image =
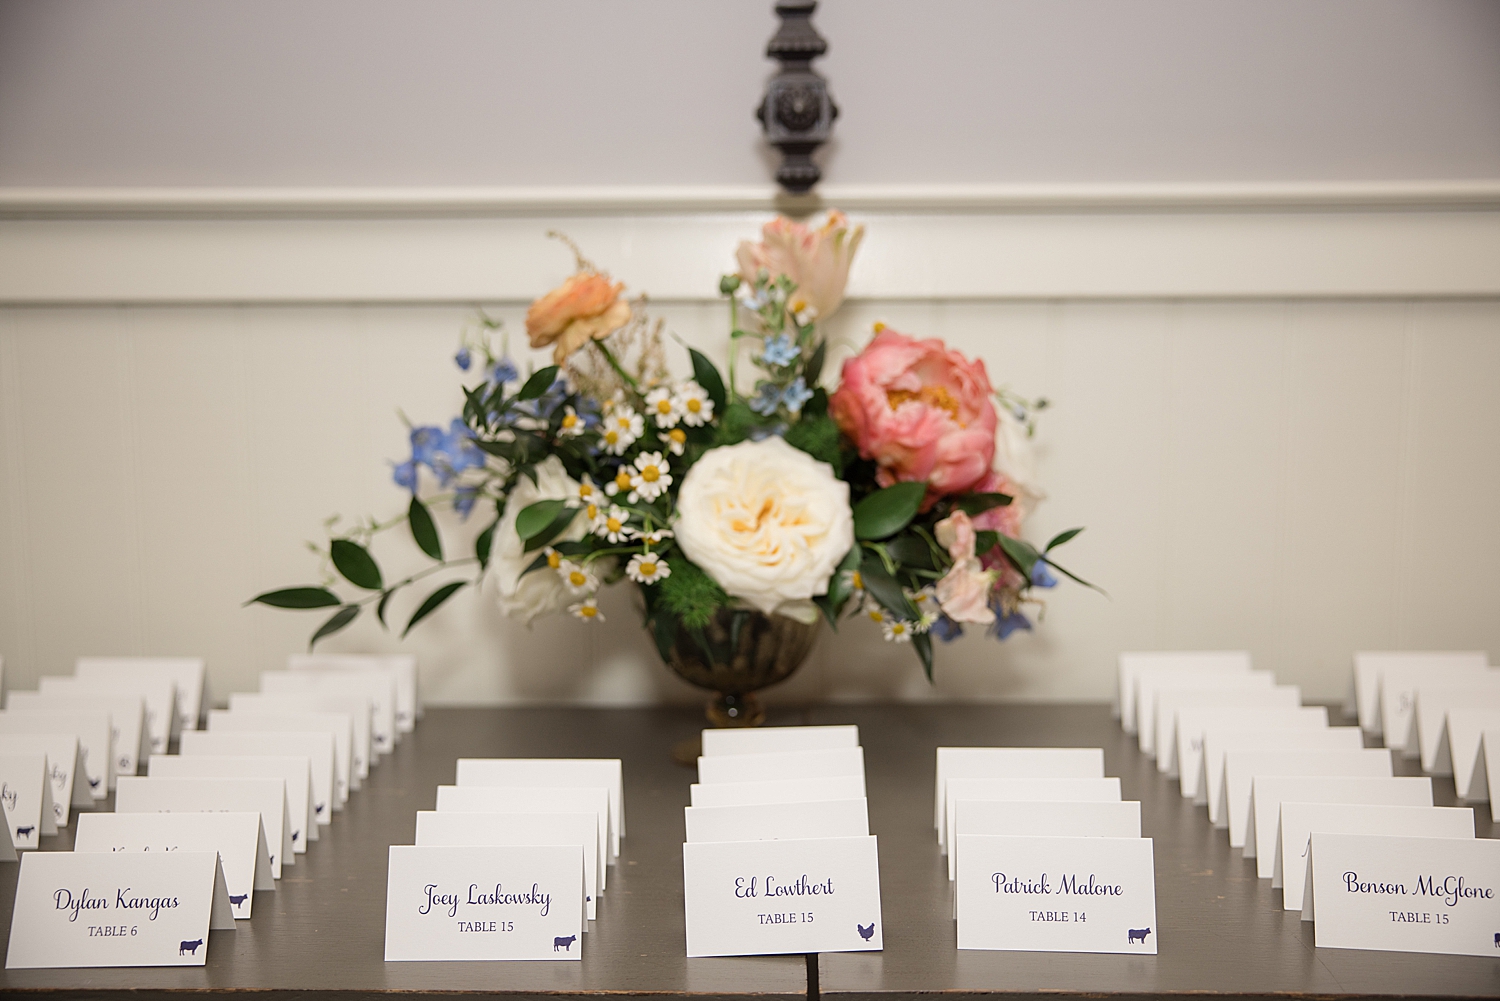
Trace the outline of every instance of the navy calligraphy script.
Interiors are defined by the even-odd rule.
[[[459,905],[474,906],[539,906],[539,916],[546,917],[550,912],[551,894],[541,891],[538,884],[533,883],[529,889],[518,892],[506,892],[501,883],[495,883],[492,890],[481,889],[479,885],[470,883],[465,894],[443,892],[437,884],[428,884],[424,887],[425,901],[418,909],[419,914],[425,915],[446,908],[449,917],[455,917]]]

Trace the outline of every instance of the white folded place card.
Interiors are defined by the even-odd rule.
[[[1153,651],[1149,652],[1123,652],[1118,655],[1116,710],[1126,734],[1137,735],[1136,679],[1143,671],[1168,669],[1203,672],[1232,671],[1251,671],[1251,658],[1247,651]]]
[[[22,712],[0,712],[0,734],[28,734],[70,733],[77,738],[79,746],[79,764],[92,801],[105,799],[109,794],[111,723],[109,712],[85,711],[44,712],[27,710]],[[73,805],[80,805],[75,797]]]
[[[1157,948],[1153,848],[1152,839],[1132,838],[964,836],[955,886],[958,948],[986,950],[1157,954]]]
[[[110,788],[118,775],[134,775],[149,743],[144,731],[144,700],[138,696],[101,694],[93,695],[25,691],[6,693],[6,710],[15,712],[42,713],[71,712],[107,713],[111,723],[108,765]]]
[[[687,957],[761,955],[882,950],[883,935],[876,837],[863,837],[684,843],[683,848]]]
[[[177,695],[178,731],[197,730],[203,713],[205,697],[205,662],[200,658],[158,657],[80,657],[75,663],[75,676],[86,680],[106,678],[134,677],[143,679],[168,678],[174,682]]]
[[[229,700],[229,711],[269,714],[306,711],[340,713],[348,716],[351,723],[351,777],[357,777],[361,782],[368,777],[372,758],[371,704],[368,696],[357,693],[298,692],[278,694],[258,693],[231,693]]]
[[[619,840],[626,836],[623,791],[622,765],[620,759],[460,758],[456,764],[455,785],[591,787],[600,786],[607,790],[609,797],[610,821],[610,853],[617,858],[619,854]]]
[[[177,716],[175,681],[169,677],[105,676],[88,678],[56,676],[42,676],[38,682],[38,690],[44,693],[89,695],[105,693],[136,696],[142,700],[144,709],[143,724],[149,753],[167,753]]]
[[[236,918],[249,919],[252,915],[254,892],[276,889],[266,840],[259,813],[247,812],[224,813],[172,813],[168,814],[100,813],[80,815],[74,847],[74,852],[217,852],[220,857],[228,902]]]
[[[395,686],[395,702],[393,716],[397,734],[411,733],[421,712],[418,690],[418,675],[416,657],[410,654],[339,654],[309,653],[288,655],[288,667],[293,670],[362,669],[381,669],[391,675]]]
[[[241,756],[153,755],[148,762],[148,776],[158,778],[280,778],[285,780],[288,806],[287,818],[294,854],[305,854],[307,841],[318,839],[316,822],[312,820],[312,802],[309,759],[301,756]]]
[[[393,672],[376,667],[339,669],[309,668],[284,671],[262,671],[260,677],[261,691],[268,694],[322,693],[333,694],[357,693],[368,697],[371,707],[371,766],[375,764],[380,756],[394,750],[397,737],[395,722],[395,681]]]
[[[1346,776],[1389,777],[1393,772],[1390,752],[1383,749],[1356,750],[1261,750],[1229,751],[1225,753],[1224,786],[1221,795],[1221,814],[1227,822],[1231,847],[1246,849],[1246,857],[1251,857],[1255,848],[1246,841],[1252,836],[1253,810],[1253,779],[1258,775]]]
[[[756,754],[724,755],[698,758],[699,783],[704,784],[751,781],[769,781],[796,778],[817,778],[864,775],[863,748],[852,747],[809,751],[775,752]]]
[[[1500,729],[1500,709],[1450,708],[1446,715],[1445,726],[1456,792],[1461,802],[1482,802],[1488,799],[1485,765],[1482,754],[1482,735],[1488,729]]]
[[[853,725],[828,726],[754,727],[735,727],[706,729],[702,731],[702,756],[818,750],[859,746],[858,726]]]
[[[1364,651],[1354,653],[1354,679],[1355,699],[1359,726],[1372,736],[1382,736],[1381,699],[1381,677],[1389,669],[1418,672],[1415,680],[1436,681],[1439,675],[1451,670],[1484,670],[1488,665],[1488,654],[1482,651]],[[1425,680],[1420,676],[1426,672],[1432,672]]]
[[[306,757],[310,766],[310,792],[312,816],[318,825],[330,825],[332,811],[339,808],[335,800],[334,737],[325,731],[289,732],[221,731],[212,732],[204,731],[183,732],[181,739],[180,757],[212,756],[227,757],[252,756],[285,756]],[[310,830],[309,839],[316,839]]]
[[[865,798],[791,803],[775,803],[750,806],[689,806],[684,809],[687,842],[809,839],[827,837],[861,837],[869,834],[867,804]]]
[[[385,948],[385,961],[532,960],[580,960],[584,925],[584,867],[582,846],[560,845],[514,847],[392,846],[389,850]]]
[[[1484,730],[1482,739],[1483,760],[1491,806],[1492,817],[1495,811],[1495,804],[1500,803],[1500,728]]]
[[[1315,920],[1315,944],[1320,947],[1495,957],[1500,950],[1500,841],[1485,839],[1424,838],[1314,832],[1310,838],[1309,891],[1304,902],[1304,918]]]
[[[1117,777],[1062,777],[1058,778],[948,778],[945,783],[945,805],[944,822],[939,831],[940,850],[946,854],[949,834],[958,802],[966,800],[1015,801],[1050,801],[1117,802],[1121,800],[1120,781]]]
[[[0,753],[0,805],[15,849],[33,849],[39,847],[41,836],[57,834],[56,814],[53,807],[52,788],[46,754],[38,753]]]
[[[1301,704],[1300,689],[1295,689],[1295,699],[1288,704],[1285,690],[1277,697],[1251,702],[1254,690],[1271,690],[1276,688],[1274,674],[1269,671],[1223,672],[1196,677],[1174,673],[1160,674],[1145,672],[1138,679],[1138,747],[1149,756],[1156,756],[1158,747],[1163,745],[1169,755],[1175,755],[1175,710],[1182,705],[1226,706],[1242,705],[1296,706]],[[1175,774],[1175,761],[1165,770]]]
[[[1455,709],[1500,711],[1500,670],[1491,670],[1483,681],[1464,685],[1435,685],[1419,684],[1413,691],[1414,702],[1409,736],[1403,748],[1405,758],[1419,757],[1424,772],[1436,775],[1454,775],[1451,742],[1446,726],[1448,710]],[[1387,746],[1395,745],[1387,738]]]
[[[1250,672],[1225,675],[1219,684],[1205,687],[1191,686],[1159,688],[1156,694],[1154,715],[1156,735],[1148,752],[1156,755],[1158,771],[1175,778],[1180,768],[1177,758],[1179,712],[1186,707],[1256,707],[1294,709],[1301,706],[1301,690],[1299,686],[1277,686],[1270,683],[1274,677],[1270,672]]]
[[[53,733],[23,734],[0,733],[0,754],[41,753],[46,755],[54,819],[58,827],[66,827],[70,822],[72,806],[92,806],[93,799],[80,764],[79,744],[75,733]]]
[[[120,813],[227,812],[256,812],[260,814],[268,845],[273,877],[280,879],[283,865],[295,864],[290,829],[286,822],[286,782],[279,778],[176,778],[122,777],[117,786],[115,810]]]
[[[1495,675],[1488,666],[1423,666],[1386,667],[1379,676],[1381,734],[1386,745],[1399,751],[1404,750],[1410,738],[1415,704],[1415,691],[1418,686],[1465,686],[1486,684]]]
[[[1219,804],[1219,810],[1210,811],[1210,821],[1221,827],[1228,824],[1222,812],[1228,799],[1223,793],[1225,755],[1231,751],[1285,751],[1364,750],[1363,733],[1357,726],[1346,727],[1302,728],[1243,731],[1217,728],[1204,734],[1204,761],[1213,771],[1205,771],[1206,802]]]
[[[1287,802],[1431,807],[1433,803],[1432,784],[1430,778],[1414,776],[1389,777],[1281,775],[1257,775],[1252,782],[1252,795],[1256,803],[1256,828],[1252,835],[1256,843],[1257,867],[1261,864],[1261,846],[1271,857],[1271,869],[1267,874],[1274,878],[1276,863],[1275,856],[1284,846],[1279,845],[1280,807]]]
[[[213,710],[208,713],[207,730],[229,732],[235,731],[260,733],[279,732],[289,733],[322,731],[330,734],[333,738],[334,808],[338,809],[347,802],[350,790],[358,788],[352,770],[352,722],[346,714],[309,711],[268,713]]]
[[[437,812],[527,814],[548,813],[593,813],[600,833],[597,862],[600,873],[601,891],[606,886],[605,867],[614,860],[610,853],[611,825],[608,792],[599,787],[533,787],[453,786],[439,785],[436,792],[436,808]]]
[[[1304,706],[1295,708],[1237,707],[1186,707],[1178,712],[1178,773],[1181,795],[1200,804],[1209,803],[1209,778],[1213,778],[1213,789],[1217,791],[1218,779],[1222,777],[1222,761],[1215,762],[1213,768],[1207,767],[1204,746],[1205,732],[1216,729],[1276,732],[1292,729],[1319,729],[1328,727],[1328,709],[1323,706]]]
[[[1309,836],[1313,833],[1376,834],[1381,835],[1472,839],[1475,835],[1473,811],[1468,808],[1331,803],[1282,802],[1272,885],[1283,889],[1283,910],[1299,911],[1303,909]],[[1265,852],[1258,864],[1272,854]],[[1260,875],[1265,878],[1264,866]]]
[[[968,800],[959,802],[955,807],[953,837],[948,855],[949,880],[956,879],[959,840],[965,835],[988,836],[1086,837],[1137,838],[1141,836],[1140,803],[1136,801],[1016,801]]]
[[[235,927],[217,852],[178,851],[174,852],[30,852],[22,861],[16,890],[6,969],[86,967],[199,966],[205,963],[210,931]]]
[[[1103,750],[1099,748],[960,747],[940,747],[936,751],[934,829],[942,832],[946,809],[944,797],[947,779],[953,778],[1104,778]]]
[[[20,857],[15,847],[11,830],[8,824],[0,824],[0,862],[16,862]]]
[[[592,812],[564,813],[474,813],[419,811],[417,815],[415,843],[419,846],[506,847],[533,845],[578,845],[584,852],[584,888],[587,918],[592,921],[596,917],[597,898],[603,890],[608,867],[599,864],[601,834],[597,815]]]
[[[712,784],[706,785],[695,783],[690,786],[690,806],[697,807],[752,806],[766,804],[861,799],[866,796],[863,776],[838,776],[827,778],[795,779]]]

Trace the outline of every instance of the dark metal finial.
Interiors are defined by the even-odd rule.
[[[783,161],[776,173],[777,182],[790,193],[801,194],[810,190],[820,179],[821,171],[811,158],[814,151],[829,139],[838,110],[830,97],[825,79],[811,68],[811,60],[827,52],[827,43],[812,25],[811,17],[817,6],[816,0],[776,3],[775,10],[783,23],[767,45],[767,56],[781,62],[781,67],[769,83],[764,98],[756,113],[769,143],[782,151]]]

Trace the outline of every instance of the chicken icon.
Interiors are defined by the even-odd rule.
[[[867,926],[856,924],[856,928],[858,933],[865,942],[870,941],[874,933],[876,923],[872,922]]]

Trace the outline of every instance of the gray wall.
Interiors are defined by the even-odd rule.
[[[770,68],[761,51],[775,24],[770,0],[512,0],[0,0],[0,186],[761,184],[769,176],[751,112]],[[823,65],[844,112],[826,167],[830,183],[1434,179],[1500,177],[1500,3],[1476,0],[824,0],[816,21],[833,46]]]

